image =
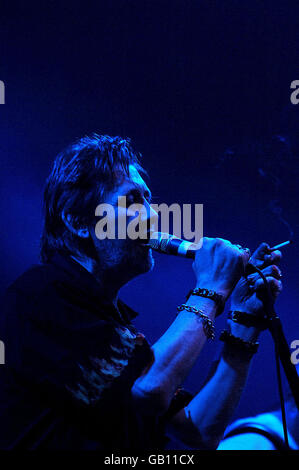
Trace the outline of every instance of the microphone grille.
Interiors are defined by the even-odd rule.
[[[157,251],[166,253],[168,252],[167,247],[168,243],[171,238],[175,237],[171,235],[166,233],[160,232],[153,232],[149,240],[149,243],[152,249]]]
[[[152,249],[157,250],[159,250],[159,246],[160,242],[159,239],[154,239],[150,238],[149,241],[149,245],[150,245]]]
[[[166,253],[168,252],[167,247],[168,243],[170,239],[170,238],[167,239],[163,238],[160,243],[160,251]]]

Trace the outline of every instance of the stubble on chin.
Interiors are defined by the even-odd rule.
[[[136,274],[134,275],[143,274],[152,271],[154,267],[154,259],[152,255],[152,251],[143,248],[139,248],[137,251],[136,248],[126,260],[128,268],[129,270],[129,266],[131,266],[133,271],[134,270]]]
[[[152,255],[152,251],[141,247],[132,242],[116,243],[114,241],[106,239],[101,242],[101,244],[97,248],[98,257],[103,271],[112,269],[116,271],[127,271],[128,275],[132,274],[133,277],[146,273],[152,270],[154,266],[154,259]]]

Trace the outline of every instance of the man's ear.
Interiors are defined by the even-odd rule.
[[[63,211],[62,214],[62,219],[66,227],[74,234],[82,238],[88,238],[90,235],[89,231],[87,227],[77,227],[74,217],[70,214]]]

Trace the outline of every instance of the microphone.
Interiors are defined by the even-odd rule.
[[[200,248],[197,244],[181,239],[173,235],[167,233],[161,232],[151,232],[150,239],[149,237],[148,243],[152,249],[160,253],[172,255],[179,256],[195,260],[195,255],[196,251]],[[245,268],[245,275],[256,273],[256,269],[254,265],[248,262]]]
[[[152,232],[148,241],[149,244],[152,249],[160,253],[169,254],[186,258],[195,259],[195,252],[200,248],[197,244],[181,239],[173,235],[167,233],[161,232]]]

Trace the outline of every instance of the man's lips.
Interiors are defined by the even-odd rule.
[[[138,239],[138,243],[143,246],[146,247],[150,248],[152,246],[149,244],[149,240],[151,236],[152,231],[148,231],[145,235],[145,237],[143,238]]]
[[[140,240],[139,239],[138,244],[145,247],[151,247],[151,246],[148,242],[148,240]]]

